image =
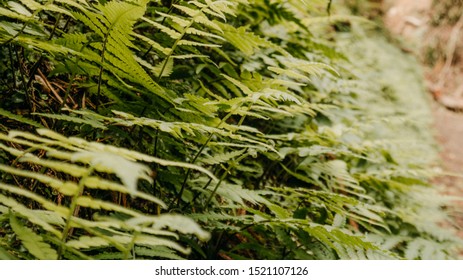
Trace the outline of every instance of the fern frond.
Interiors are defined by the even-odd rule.
[[[47,243],[45,243],[42,237],[20,223],[13,214],[10,214],[10,224],[13,230],[17,236],[21,241],[23,245],[28,251],[31,254],[35,257],[42,260],[50,260],[57,259],[58,255],[56,251]]]
[[[161,12],[158,11],[157,13],[162,16],[166,18],[170,19],[176,24],[183,28],[184,28],[190,25],[192,23],[188,20],[186,20],[178,16]]]
[[[221,36],[208,32],[197,29],[193,27],[190,27],[185,30],[186,35],[187,34],[190,34],[197,35],[201,37],[208,37],[216,39],[223,40],[223,41],[226,39]]]
[[[162,229],[167,228],[173,231],[177,231],[184,234],[193,234],[199,238],[199,239],[204,241],[210,239],[210,233],[206,231],[199,227],[197,223],[190,218],[181,215],[169,214],[165,214],[157,217],[135,217],[127,221],[128,225],[137,226],[143,224],[148,224],[154,229]]]
[[[48,137],[48,139],[37,137],[30,133],[10,132],[10,137],[6,137],[3,135],[4,139],[9,139],[10,141],[26,143],[15,137],[20,136],[27,138],[45,142],[46,143],[56,145],[76,151],[81,151],[85,149],[90,152],[95,153],[111,153],[115,155],[118,154],[130,160],[139,160],[149,162],[153,162],[165,166],[175,166],[183,168],[191,168],[203,172],[215,180],[217,180],[211,172],[197,165],[160,159],[137,152],[126,149],[118,148],[114,146],[106,145],[94,142],[88,142],[82,139],[74,138],[67,138],[57,133],[44,129],[39,129],[37,132],[41,135]],[[40,147],[49,151],[49,156],[61,159],[72,160],[75,153],[64,152],[41,146]],[[91,156],[91,153],[86,155],[87,156]]]
[[[41,128],[45,128],[41,124],[25,117],[20,115],[15,114],[1,108],[0,109],[0,115],[19,122],[34,126],[34,127]]]
[[[285,69],[278,67],[269,66],[268,69],[273,72],[279,75],[285,76],[293,79],[308,82],[310,82],[310,80],[307,76],[300,73],[294,70],[290,69]]]
[[[151,47],[156,50],[165,55],[169,55],[171,53],[171,49],[169,48],[164,47],[157,42],[153,40],[148,37],[136,33],[132,33],[132,36],[141,40],[145,42]]]
[[[136,246],[134,249],[134,254],[136,258],[145,257],[152,259],[151,258],[171,259],[174,260],[186,260],[180,256],[179,256],[172,250],[166,247],[161,246],[151,247],[140,246]]]
[[[242,155],[245,151],[246,150],[238,150],[222,154],[218,154],[201,159],[201,162],[208,164],[217,164],[227,162],[238,156]]]
[[[173,72],[174,66],[174,60],[172,56],[171,57],[166,60],[168,61],[165,61],[165,60],[154,66],[138,58],[136,58],[139,63],[144,66],[148,68],[154,76],[159,77],[167,77]]]
[[[66,243],[66,245],[75,249],[86,249],[103,247],[107,247],[111,245],[110,241],[101,237],[92,236],[82,236],[77,239],[71,240]]]
[[[178,32],[172,29],[154,21],[144,17],[141,19],[148,23],[154,27],[158,29],[162,32],[170,36],[171,38],[175,40],[180,39],[182,35]]]
[[[49,233],[51,233],[60,239],[62,236],[62,232],[58,230],[52,225],[43,219],[42,215],[34,213],[36,212],[29,209],[25,206],[14,199],[0,194],[0,203],[7,207],[11,210],[25,218],[30,222],[39,226]],[[57,207],[49,209],[62,215],[58,210],[61,210]],[[8,188],[12,190],[11,186],[6,186]],[[1,184],[2,189],[5,185]],[[65,211],[64,211],[66,215],[69,214]],[[49,201],[48,204],[43,205],[50,205]]]
[[[144,179],[152,183],[152,179],[149,175],[150,169],[143,165],[135,162],[133,162],[112,153],[102,152],[91,152],[85,151],[83,152],[78,152],[72,155],[71,160],[84,163],[89,164],[97,171],[108,173],[115,173],[119,177],[130,193],[135,193],[138,179]]]
[[[29,20],[32,16],[32,13],[25,7],[19,3],[15,2],[9,2],[8,4],[11,10],[7,10],[3,8],[0,8],[0,13],[4,16],[6,16],[19,19],[23,18],[29,18]],[[15,13],[12,12],[17,12]]]
[[[48,118],[70,122],[81,124],[85,124],[89,125],[94,128],[99,129],[106,130],[107,128],[106,126],[96,120],[92,119],[85,119],[63,114],[56,114],[38,113],[34,113],[34,115],[37,115]]]
[[[1,183],[0,184],[1,189],[10,193],[28,198],[37,202],[41,204],[41,206],[50,211],[54,211],[56,214],[64,216],[69,214],[69,210],[64,207],[58,205],[52,202],[46,200],[45,198],[34,193],[17,187]],[[0,202],[1,203],[12,208],[15,211],[29,217],[31,215],[34,217],[30,220],[33,222],[37,222],[37,224],[52,232],[58,236],[61,234],[54,229],[44,220],[35,212],[27,210],[23,205],[12,199],[2,196],[2,200]]]
[[[258,36],[253,33],[247,32],[244,26],[237,28],[232,27],[232,26],[220,23],[217,23],[219,27],[223,32],[222,36],[231,44],[241,51],[247,56],[251,56],[258,50],[261,48],[270,48],[286,56],[290,56],[290,54],[283,48],[265,39]]]
[[[0,165],[0,170],[20,176],[31,178],[48,185],[60,192],[66,195],[74,195],[78,189],[76,184],[70,182],[66,183],[60,180],[41,174],[39,174],[25,170],[22,170],[4,165]]]
[[[83,183],[87,188],[94,189],[108,190],[115,191],[121,193],[126,193],[131,195],[135,197],[141,198],[154,203],[158,205],[163,208],[167,208],[166,204],[161,200],[157,198],[142,192],[136,190],[135,192],[129,192],[128,188],[125,186],[111,181],[105,180],[95,176],[88,176]]]
[[[220,45],[207,43],[203,43],[189,40],[180,40],[178,43],[178,45],[192,46],[196,46],[212,48],[217,48],[222,46]]]

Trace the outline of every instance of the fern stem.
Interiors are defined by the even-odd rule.
[[[205,205],[204,206],[204,210],[207,211],[209,205],[212,199],[216,193],[223,180],[224,180],[229,171],[227,170],[229,169],[225,169],[222,175],[219,180],[214,189],[211,193],[206,201]]]
[[[177,203],[177,207],[179,207],[180,203],[181,197],[186,186],[187,181],[191,173],[191,169],[188,169],[187,174],[186,174],[180,190],[178,195],[176,199]],[[214,134],[210,133],[207,140],[206,141],[201,147],[193,159],[193,160],[189,163],[194,164],[199,157],[202,152],[212,139],[212,138]],[[241,105],[236,105],[236,107],[229,112],[224,118],[222,118],[216,128],[218,128],[231,117],[234,113]],[[244,120],[244,115],[240,120],[240,126]],[[251,108],[252,104],[249,106],[249,110]]]
[[[49,36],[48,39],[49,40],[51,40],[53,37],[55,33],[55,32],[57,29],[59,22],[61,19],[62,14],[58,14],[58,16],[53,27],[52,31],[51,31]]]
[[[72,89],[72,85],[77,75],[77,73],[73,71],[72,70],[72,75],[67,85],[65,95],[63,99],[63,101],[60,105],[59,110],[60,112],[66,104],[68,98],[71,90]],[[84,49],[88,47],[91,43],[90,39],[89,41],[80,48],[79,52],[81,52],[82,53]],[[77,68],[79,68],[83,70],[81,66],[79,66],[80,58],[81,57],[76,57],[75,60],[74,64],[75,64]],[[67,21],[66,25],[68,23]]]
[[[163,62],[163,64],[161,68],[161,70],[157,78],[156,82],[159,82],[162,77],[162,75],[167,65],[169,60],[173,54],[179,42],[185,37],[186,33],[186,32],[194,23],[194,16],[193,18],[186,27],[184,27],[179,37],[174,43],[168,54]],[[204,9],[208,7],[207,5],[199,10],[198,14],[203,12]],[[168,12],[171,12],[174,7],[172,4]],[[166,18],[164,16],[163,23]]]
[[[29,24],[31,20],[32,19],[43,9],[38,9],[34,11],[30,17],[30,19],[25,22],[24,23],[21,29],[14,35],[9,39],[4,42],[5,43],[0,44],[0,46],[2,46],[10,43],[20,36],[22,34]]]
[[[171,205],[177,201],[177,207],[179,207],[182,195],[186,186],[187,181],[192,171],[192,169],[188,169],[183,182],[180,190],[177,196],[176,200],[174,200],[171,204]],[[215,134],[211,132],[208,137],[206,141],[201,147],[193,159],[193,160],[189,163],[194,164],[204,150],[212,139],[213,135]],[[233,115],[234,111],[238,109],[238,105],[234,110],[232,110],[223,118],[221,120],[217,126],[215,127],[218,128],[229,118]],[[169,208],[171,208],[170,205]]]
[[[177,207],[179,207],[182,195],[186,186],[187,181],[192,171],[191,170],[193,169],[188,169],[183,182],[180,190],[178,194],[176,199],[177,203]],[[200,155],[207,146],[211,140],[214,134],[212,133],[210,133],[208,138],[205,143],[204,143],[196,154],[192,161],[189,163],[194,164],[199,157]],[[175,203],[175,199],[174,201],[171,203]],[[169,208],[171,208],[170,205]]]
[[[2,43],[0,45],[1,46],[8,44],[17,38],[24,33],[25,30],[33,19],[44,9],[42,8],[38,8],[32,13],[27,21],[25,21],[21,29],[13,36],[9,39]],[[44,7],[53,4],[54,0],[50,0],[41,7]]]
[[[12,68],[11,70],[13,81],[13,89],[17,89],[16,72],[16,70],[14,66],[13,56],[11,46],[11,44],[8,44],[8,49],[10,61],[11,67]]]
[[[195,196],[193,198],[190,202],[190,203],[184,205],[182,209],[182,211],[185,211],[187,207],[193,205],[201,193],[202,192],[196,192]],[[208,187],[212,181],[212,178],[210,178],[206,184],[202,189],[204,190],[208,188]]]
[[[223,176],[227,174],[227,172],[225,172],[222,176],[211,194],[208,199],[205,206],[206,206],[206,210],[213,196],[217,190],[221,183],[224,178]],[[204,145],[202,146],[200,150],[196,155],[193,162],[191,163],[194,163],[202,151],[207,145],[212,138],[213,134],[211,132],[208,139]],[[182,185],[181,192],[182,193],[184,189],[185,184],[189,175],[188,172]],[[243,115],[238,123],[238,126],[241,126],[244,121],[246,116],[244,115]],[[211,178],[208,183],[206,185],[204,189],[208,187],[212,180]],[[225,120],[229,118],[231,116],[231,112],[227,115]],[[251,103],[248,107],[248,111],[251,109],[252,105]],[[241,156],[237,161],[238,162],[243,158],[245,157]],[[224,122],[222,121],[221,121],[218,127]],[[177,206],[179,206],[179,199],[178,202]],[[187,170],[190,171],[191,169]]]
[[[29,77],[26,88],[27,89],[26,96],[28,96],[29,88],[30,88],[35,77],[35,75],[39,68],[43,59],[43,53],[42,53],[39,58],[33,66],[29,72]],[[59,14],[58,17],[48,38],[48,40],[51,40],[53,37],[57,29],[57,27],[61,18],[61,14]]]
[[[170,14],[173,10],[174,6],[172,5],[177,4],[181,1],[179,0],[175,0],[171,2],[170,1],[169,10],[168,9],[167,14]],[[165,22],[166,18],[165,16],[161,22],[162,26]]]
[[[105,58],[104,59],[105,54],[106,46],[109,36],[109,31],[105,36],[102,48],[101,57],[101,63],[99,71],[97,89],[97,96],[100,96],[101,90],[102,74],[103,74]],[[95,105],[98,106],[98,104]]]
[[[68,214],[66,218],[66,223],[64,228],[63,231],[61,240],[62,242],[59,249],[58,255],[58,259],[61,259],[66,249],[65,248],[65,244],[71,231],[71,221],[72,217],[76,214],[75,212],[78,206],[77,203],[77,199],[82,195],[85,185],[85,180],[93,173],[94,167],[90,166],[89,170],[88,171],[80,180],[78,185],[78,189],[72,198],[71,205],[70,205]]]
[[[16,50],[15,49],[16,58],[18,65],[20,75],[22,82],[22,86],[24,91],[25,97],[26,102],[28,107],[32,110],[32,107],[30,99],[29,99],[27,83],[26,82],[25,73],[23,73],[23,67],[21,66],[21,62],[18,51]]]
[[[128,244],[126,249],[123,253],[123,259],[128,260],[130,256],[130,252],[132,252],[132,258],[135,259],[135,244],[136,238],[139,233],[138,231],[134,231],[134,232],[131,239],[129,244]]]
[[[41,64],[43,59],[43,55],[41,55],[37,61],[34,64],[29,72],[28,83],[27,81],[26,88],[26,96],[28,96],[30,101],[30,99],[29,94],[32,83],[34,81],[36,72],[37,72]]]
[[[186,204],[182,207],[182,211],[185,211],[187,207],[191,205],[192,206],[201,194],[201,192],[196,192],[196,193],[192,199],[188,204]],[[208,182],[202,188],[202,190],[206,190],[211,183],[212,183],[213,179],[211,178],[209,178]],[[212,171],[213,175],[214,174],[217,172],[218,166],[217,164]]]
[[[217,191],[223,180],[225,179],[226,175],[230,173],[230,170],[231,168],[227,169],[224,169],[224,172],[219,180],[219,181],[210,195],[207,200],[204,206],[205,210],[207,210],[210,202]],[[248,156],[246,153],[248,149],[246,149],[246,151],[239,157],[234,161],[233,160],[232,165],[236,165],[243,159]]]
[[[326,11],[329,16],[331,15],[331,10],[332,0],[329,0],[326,8]]]
[[[65,97],[64,95],[63,101],[60,105],[59,110],[60,112],[66,104],[66,102],[70,93],[72,86],[73,83],[77,74],[75,73],[74,72],[66,88]]]

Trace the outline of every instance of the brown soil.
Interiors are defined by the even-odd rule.
[[[456,196],[463,197],[463,75],[463,13],[456,13],[456,17],[449,19],[448,13],[445,20],[440,17],[449,10],[441,2],[462,1],[458,0],[438,1],[434,3],[430,0],[383,0],[384,13],[384,23],[391,33],[402,38],[405,48],[414,52],[420,57],[425,67],[426,77],[429,93],[433,95],[435,101],[432,105],[434,119],[436,139],[440,147],[440,153],[442,161],[442,168],[448,175],[436,178],[436,183],[445,186],[448,193]],[[463,217],[457,217],[461,228],[463,226]]]

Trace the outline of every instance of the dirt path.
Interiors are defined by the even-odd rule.
[[[432,105],[436,140],[440,147],[440,153],[444,172],[463,175],[463,112],[454,112],[445,107],[455,107],[460,110],[463,108],[463,82],[461,78],[463,73],[463,53],[461,44],[463,35],[463,19],[453,25],[445,26],[436,26],[430,23],[434,14],[432,0],[421,0],[417,1],[403,0],[384,0],[383,4],[385,13],[384,20],[386,27],[395,35],[400,35],[405,45],[425,61],[435,48],[440,46],[444,59],[435,61],[432,67],[425,65],[426,76],[430,91],[436,101]],[[436,183],[444,185],[448,193],[456,196],[463,197],[463,177],[449,176],[437,177]],[[463,209],[455,216],[462,229],[463,227]]]

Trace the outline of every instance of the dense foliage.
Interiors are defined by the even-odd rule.
[[[364,31],[372,23],[360,18],[334,13],[332,1],[226,0],[168,1],[0,0],[0,56],[1,64],[0,119],[0,257],[24,259],[102,259],[179,258],[202,259],[375,259],[380,258],[439,259],[454,258],[460,243],[451,226],[445,227],[449,199],[427,183],[434,172],[432,166],[434,150],[428,124],[429,113],[416,64],[372,31]]]

